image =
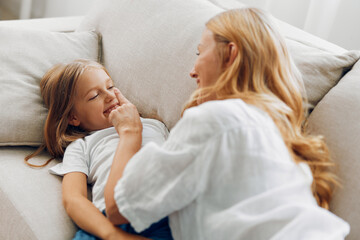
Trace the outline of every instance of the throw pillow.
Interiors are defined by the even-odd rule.
[[[98,35],[94,32],[82,32],[66,33],[32,30],[17,28],[10,28],[1,26],[0,31],[0,116],[1,120],[0,135],[0,146],[11,145],[24,145],[37,146],[42,142],[43,134],[43,125],[47,114],[47,110],[43,105],[39,84],[40,80],[46,71],[55,64],[62,62],[66,62],[81,58],[85,58],[94,60],[98,60],[99,44]]]
[[[308,99],[310,105],[310,109],[317,105],[320,100],[328,93],[331,88],[335,86],[345,73],[351,69],[355,62],[360,58],[360,51],[346,51],[340,54],[336,54],[326,50],[327,49],[322,49],[308,42],[302,41],[286,37],[287,46],[292,57],[295,63],[302,75]]]

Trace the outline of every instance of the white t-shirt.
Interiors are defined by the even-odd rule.
[[[110,127],[102,130],[96,131],[84,138],[78,139],[70,144],[66,149],[62,162],[49,169],[50,173],[62,176],[67,173],[74,172],[81,172],[87,175],[87,181],[92,187],[92,201],[97,208],[102,212],[105,208],[104,190],[118,143],[119,137],[114,127]],[[164,124],[157,120],[151,119],[141,119],[143,125],[142,138],[142,146],[146,145],[147,143],[152,142],[155,144],[162,144],[166,139],[168,135],[168,131]]]
[[[210,101],[187,110],[182,118],[172,130],[166,142],[160,146],[150,143],[140,150],[129,162],[125,169],[124,174],[115,187],[115,197],[119,210],[131,223],[136,230],[140,231],[162,218],[169,215],[171,229],[175,240],[217,240],[221,239],[232,240],[244,239],[248,240],[275,239],[293,240],[300,239],[313,240],[326,239],[342,239],[349,233],[349,225],[344,221],[330,212],[319,207],[311,191],[312,176],[309,167],[305,164],[295,164],[291,158],[278,129],[270,117],[264,112],[238,99]]]

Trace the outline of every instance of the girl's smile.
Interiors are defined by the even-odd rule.
[[[118,104],[114,104],[112,105],[107,109],[104,111],[104,114],[108,116],[111,112],[111,111],[115,110],[118,106],[121,106]]]

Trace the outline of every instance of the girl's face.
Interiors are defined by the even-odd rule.
[[[196,81],[198,88],[202,88],[212,86],[216,81],[222,72],[220,57],[218,55],[213,33],[209,29],[205,29],[202,35],[200,42],[198,46],[198,54],[197,52],[198,57],[195,63],[194,67],[190,73],[191,77],[196,79]]]
[[[116,97],[114,91],[114,85],[112,80],[103,69],[91,68],[86,70],[85,70],[78,80],[76,86],[74,107],[69,117],[69,123],[74,126],[78,126],[85,130],[90,131],[98,130],[110,127],[112,126],[109,116],[110,112],[118,106],[119,106],[119,102]]]

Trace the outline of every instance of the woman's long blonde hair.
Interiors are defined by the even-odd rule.
[[[25,160],[27,164],[33,167],[42,167],[48,164],[52,159],[63,157],[65,148],[72,142],[87,135],[87,132],[80,128],[69,125],[68,117],[74,105],[75,91],[76,84],[81,75],[86,69],[93,68],[102,69],[109,75],[106,69],[100,64],[94,61],[82,59],[79,59],[67,64],[58,64],[54,66],[45,74],[40,82],[40,88],[42,97],[45,105],[48,110],[48,114],[45,122],[44,129],[43,142],[39,148],[33,153],[27,156]],[[40,154],[44,149],[53,157],[45,163],[41,165],[35,165],[28,162],[28,160]]]
[[[183,110],[197,105],[203,99],[212,95],[218,100],[234,98],[239,98],[246,102],[262,109],[270,115],[280,131],[290,153],[295,162],[306,162],[311,168],[314,180],[312,186],[313,193],[319,205],[324,208],[328,209],[333,190],[337,183],[337,179],[330,169],[333,165],[330,161],[327,147],[321,136],[309,136],[304,133],[303,125],[307,112],[304,106],[306,102],[305,93],[300,74],[289,56],[285,42],[271,21],[270,17],[260,10],[255,8],[245,8],[223,12],[208,21],[206,27],[213,32],[217,46],[218,54],[224,64],[229,56],[228,43],[233,42],[238,48],[238,53],[233,63],[228,68],[224,67],[224,71],[213,86],[196,90]]]

